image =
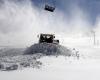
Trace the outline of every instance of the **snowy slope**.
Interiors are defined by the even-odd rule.
[[[62,56],[57,57],[59,58],[53,57],[47,57],[41,58],[41,60],[44,64],[41,69],[37,69],[29,68],[23,70],[19,70],[11,72],[0,72],[0,79],[3,80],[34,80],[32,79],[39,80],[99,80],[100,78],[99,74],[100,72],[100,60],[96,61],[98,60],[90,59],[82,59],[78,60],[74,58],[70,58]]]
[[[79,51],[80,56],[81,55],[79,59],[76,58],[78,57],[73,57],[57,56],[59,57],[53,56],[49,56],[43,57],[37,60],[41,62],[42,62],[43,65],[42,65],[40,69],[32,68],[33,67],[29,68],[26,68],[22,70],[18,70],[9,72],[1,71],[0,74],[0,79],[3,80],[31,80],[35,79],[36,80],[100,80],[100,75],[99,77],[100,69],[100,56],[99,54],[100,50],[99,46],[88,45],[87,46],[88,42],[85,42],[81,44],[78,43],[82,43],[78,41],[77,44],[74,44],[70,42],[70,44],[66,45],[70,47],[70,48],[74,48]]]

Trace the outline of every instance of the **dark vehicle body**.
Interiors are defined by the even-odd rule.
[[[55,39],[55,35],[53,34],[40,34],[39,39],[39,43],[50,43],[59,44],[59,40],[53,40]]]

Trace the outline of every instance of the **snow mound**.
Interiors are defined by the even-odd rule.
[[[39,44],[35,44],[31,46],[25,50],[25,54],[32,54],[41,53],[45,55],[60,55],[71,56],[72,55],[72,51],[69,49],[63,46],[55,44],[49,43],[37,43]]]
[[[0,57],[0,71],[11,71],[15,70],[22,69],[30,67],[35,68],[40,68],[42,64],[41,62],[37,60],[39,58],[39,54],[38,57],[35,55],[19,55],[17,56],[12,56],[14,57],[10,56]]]

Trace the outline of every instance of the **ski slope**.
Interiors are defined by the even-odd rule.
[[[53,56],[46,56],[39,59],[38,60],[39,62],[40,60],[43,64],[40,69],[34,68],[27,68],[20,70],[21,69],[14,71],[10,71],[6,72],[4,71],[0,71],[0,79],[3,80],[34,80],[32,79],[39,80],[100,80],[100,75],[99,77],[100,69],[100,56],[99,51],[100,53],[99,45],[94,45],[96,46],[89,44],[89,42],[87,40],[83,39],[83,43],[82,44],[82,40],[77,41],[74,40],[76,39],[72,40],[73,41],[74,41],[76,42],[75,43],[70,41],[70,43],[67,43],[67,40],[65,45],[64,43],[64,46],[68,46],[71,49],[75,48],[75,50],[79,51],[80,57],[78,60],[77,57],[73,57],[57,56],[59,57]],[[62,44],[63,46],[63,43]]]
[[[0,79],[3,80],[34,80],[32,79],[39,80],[96,80],[94,79],[99,80],[100,78],[99,74],[100,72],[100,60],[90,59],[82,59],[78,60],[74,58],[70,58],[62,56],[56,57],[58,58],[51,56],[53,57],[47,57],[41,58],[41,61],[44,63],[41,69],[26,68],[26,69],[14,71],[8,72],[0,72]]]

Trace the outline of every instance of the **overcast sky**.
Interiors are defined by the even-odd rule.
[[[55,4],[56,8],[58,8],[64,13],[67,15],[70,14],[70,8],[72,5],[76,5],[80,7],[80,8],[86,12],[87,12],[88,15],[90,19],[90,23],[91,21],[93,25],[94,24],[97,17],[99,16],[100,12],[100,0],[31,0],[33,4],[37,7],[41,9],[41,4],[42,6],[46,3],[51,4]],[[26,1],[28,0],[11,0],[14,1],[18,2],[22,4]],[[6,1],[4,0],[0,0],[1,4],[3,4],[3,1]]]
[[[31,0],[32,3],[37,7],[41,9],[43,9],[40,7],[46,4],[46,3],[54,5],[52,4],[55,4],[56,8],[57,8],[62,11],[62,12],[66,14],[66,16],[70,16],[70,8],[72,5],[76,5],[82,9],[82,10],[88,14],[89,19],[92,24],[95,24],[96,18],[99,16],[100,12],[100,0]],[[8,0],[11,1],[15,1],[17,3],[18,1],[21,5],[25,4],[23,3],[29,0]],[[2,5],[4,1],[7,1],[5,0],[0,0],[0,2]]]
[[[0,45],[3,44],[24,44],[32,44],[32,42],[37,41],[34,39],[38,36],[35,36],[40,33],[53,33],[58,34],[62,33],[68,36],[68,35],[73,36],[76,34],[79,35],[84,33],[87,37],[87,32],[91,31],[92,28],[95,28],[96,30],[100,30],[99,25],[100,27],[100,8],[99,10],[100,4],[100,0],[0,0]],[[52,5],[54,5],[56,8],[54,12],[52,13],[48,12],[44,10],[44,6],[45,4]],[[100,31],[98,31],[96,32],[100,32]]]
[[[94,24],[97,17],[99,16],[100,12],[100,0],[46,0],[48,1],[45,0],[32,0],[38,8],[39,7],[40,7],[41,4],[45,4],[45,2],[48,2],[48,5],[50,3],[51,4],[49,1],[51,1],[55,3],[56,8],[59,8],[62,12],[66,14],[66,15],[70,13],[70,8],[72,5],[76,5],[80,7],[80,8],[86,12],[87,12],[88,16],[89,14],[90,22],[92,22],[92,24]]]

